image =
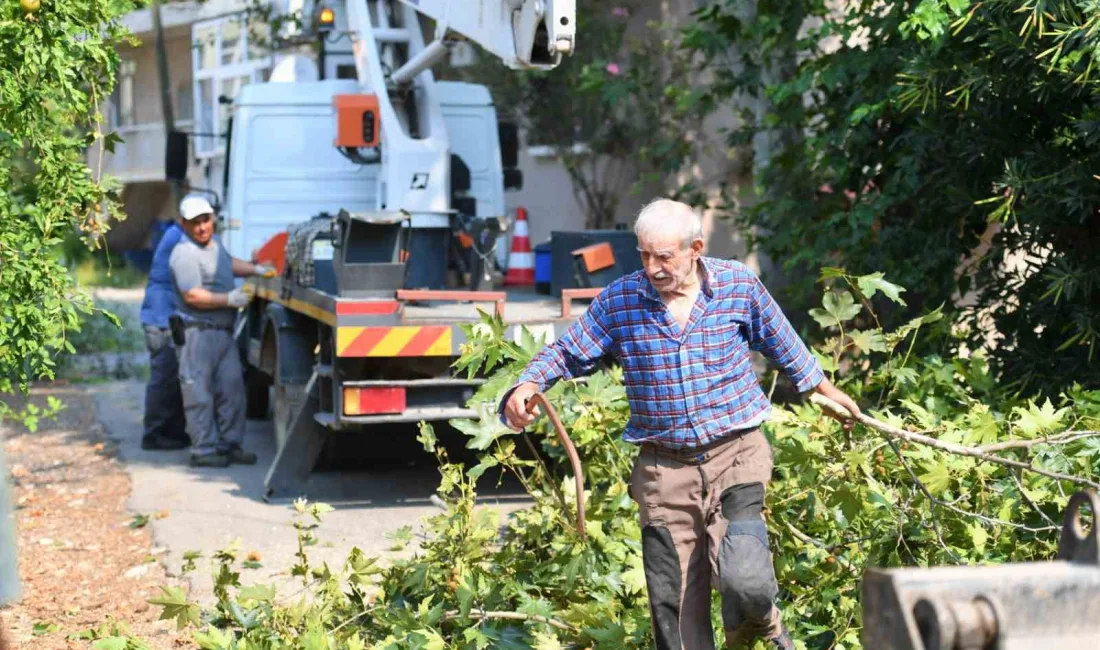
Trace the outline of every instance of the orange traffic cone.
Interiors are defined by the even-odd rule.
[[[505,286],[533,285],[535,280],[534,257],[529,236],[527,217],[527,210],[522,207],[518,207],[517,212],[507,270],[504,280]]]

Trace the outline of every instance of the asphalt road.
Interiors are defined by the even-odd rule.
[[[164,557],[170,574],[179,573],[185,551],[200,550],[206,558],[238,537],[244,550],[260,553],[262,568],[242,573],[242,581],[279,584],[282,596],[293,588],[288,572],[297,550],[292,504],[288,501],[264,502],[263,479],[276,451],[270,421],[249,421],[244,446],[259,455],[258,464],[220,469],[188,467],[188,451],[152,452],[141,450],[143,384],[137,380],[102,384],[89,387],[96,400],[98,417],[120,449],[120,455],[132,479],[131,510],[149,516],[155,544],[168,550]],[[317,533],[321,543],[310,550],[311,558],[338,566],[354,546],[371,555],[387,557],[413,552],[413,547],[394,553],[387,535],[407,525],[419,533],[422,518],[442,512],[431,500],[440,476],[434,459],[415,442],[415,427],[403,426],[367,434],[339,445],[340,466],[313,474],[303,489],[311,501],[322,501],[333,506]],[[514,482],[498,486],[488,474],[483,479],[482,503],[503,513],[528,504],[526,496]],[[192,579],[192,593],[201,600],[212,596],[208,559],[203,559]],[[444,430],[440,435],[451,456],[463,454],[464,441],[459,433]]]

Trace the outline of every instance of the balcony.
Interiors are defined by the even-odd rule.
[[[116,143],[113,154],[107,153],[103,156],[102,173],[116,176],[123,184],[164,180],[165,139],[164,126],[158,122],[117,127],[116,131],[123,141]],[[88,162],[94,171],[98,168],[100,147],[98,145],[89,150]],[[182,130],[191,129],[192,121],[177,121],[176,128]]]

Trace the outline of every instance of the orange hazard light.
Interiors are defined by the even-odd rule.
[[[349,147],[354,148],[378,146],[380,138],[379,100],[375,94],[347,94],[333,96],[333,104],[337,114],[337,128],[335,144],[338,147]]]
[[[406,392],[404,387],[373,387],[367,388],[343,387],[343,411],[346,416],[389,414],[400,414],[406,410]]]

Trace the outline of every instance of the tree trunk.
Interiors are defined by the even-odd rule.
[[[151,12],[155,38],[155,46],[158,78],[161,94],[161,103],[166,145],[168,134],[174,131],[174,114],[172,96],[172,90],[167,61],[167,54],[161,15],[161,0],[152,0]],[[175,212],[181,198],[181,188],[178,181],[169,180],[170,198],[173,213]]]

